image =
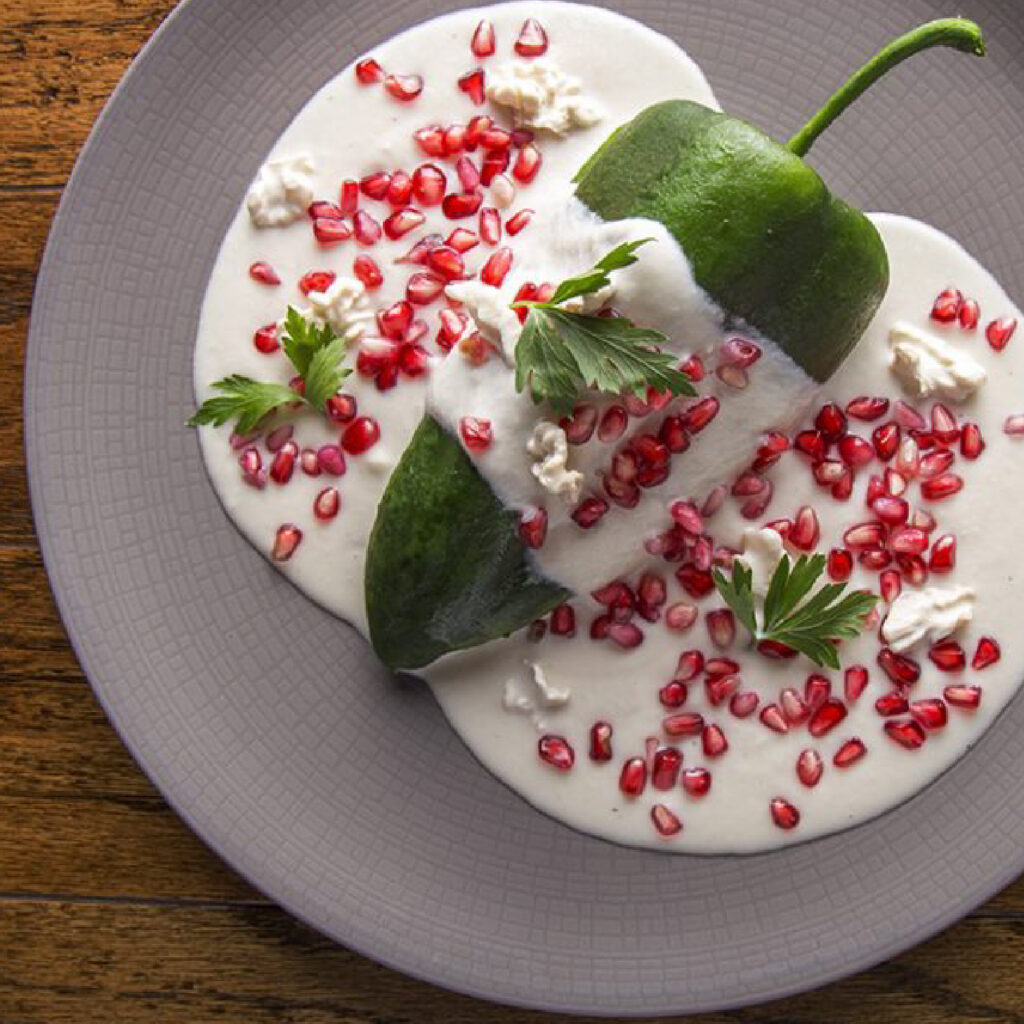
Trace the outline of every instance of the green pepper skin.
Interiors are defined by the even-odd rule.
[[[863,214],[831,195],[819,175],[800,158],[748,123],[692,102],[666,101],[648,108],[615,132],[579,171],[576,196],[605,221],[643,216],[664,223],[690,260],[696,280],[729,317],[748,323],[783,349],[815,380],[827,381],[857,343],[886,292],[890,272],[884,246],[874,226]]]
[[[415,432],[387,486],[370,537],[365,575],[365,599],[371,641],[380,659],[393,669],[416,669],[449,652],[468,648],[509,634],[570,598],[570,592],[538,574],[518,535],[516,513],[502,506],[460,445],[428,414]]]

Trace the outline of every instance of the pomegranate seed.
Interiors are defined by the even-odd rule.
[[[564,737],[547,733],[538,740],[538,752],[541,759],[559,771],[568,772],[573,766],[575,758],[574,750]]]
[[[406,207],[397,210],[386,218],[383,224],[383,230],[389,239],[396,240],[418,227],[424,222],[425,216],[419,211],[411,207]]]
[[[372,246],[381,238],[382,230],[380,224],[371,216],[360,209],[354,216],[354,233],[358,243],[367,246]]]
[[[656,621],[660,616],[660,607],[665,603],[667,596],[665,581],[659,574],[651,572],[647,572],[642,575],[637,588],[637,608],[641,615],[649,621]]]
[[[589,632],[590,638],[594,640],[599,640],[607,638],[608,630],[612,621],[611,616],[607,615],[603,615],[596,618],[592,621]]]
[[[655,804],[652,808],[650,813],[652,821],[659,834],[665,837],[670,837],[679,833],[683,827],[682,822],[674,813],[662,804]]]
[[[355,418],[357,410],[356,400],[353,396],[341,393],[337,393],[329,398],[325,404],[327,415],[332,422],[339,425],[345,425],[349,423]]]
[[[887,570],[881,573],[879,582],[882,599],[888,604],[892,604],[902,591],[902,579],[900,573],[895,570]]]
[[[919,555],[927,549],[929,542],[928,534],[921,530],[913,527],[906,526],[895,529],[891,534],[889,540],[889,548],[894,554],[911,555]]]
[[[746,369],[755,363],[763,355],[760,347],[751,341],[738,337],[731,337],[718,348],[718,359],[721,364],[734,366]]]
[[[728,488],[724,485],[718,485],[709,494],[702,505],[700,509],[702,516],[708,518],[716,514],[721,508],[728,493]]]
[[[674,709],[681,707],[685,702],[688,696],[688,689],[685,683],[678,680],[673,679],[659,690],[659,700],[663,707]]]
[[[693,797],[703,797],[710,791],[712,779],[711,773],[704,768],[697,767],[683,770],[681,774],[681,785],[684,791]]]
[[[917,721],[909,720],[905,721],[885,721],[883,728],[886,735],[896,743],[905,748],[911,750],[920,748],[925,741],[926,736],[922,727]]]
[[[952,672],[963,670],[966,666],[966,655],[960,644],[951,638],[946,638],[932,645],[928,653],[929,658],[941,671]]]
[[[674,679],[684,682],[690,681],[703,671],[705,662],[702,653],[698,650],[689,650],[683,652],[679,657]]]
[[[450,219],[461,219],[475,215],[483,202],[483,192],[477,189],[471,192],[457,193],[452,193],[444,197],[442,204],[443,214]]]
[[[501,237],[501,222],[500,215],[496,209],[490,207],[481,209],[479,217],[479,236],[487,244],[492,246],[497,245]]]
[[[665,624],[671,630],[678,632],[684,631],[692,626],[696,620],[698,612],[696,607],[686,602],[677,602],[668,608],[665,615]]]
[[[353,266],[353,273],[368,291],[378,289],[383,282],[383,275],[377,263],[370,257],[366,255],[358,255],[354,261]]]
[[[944,535],[936,540],[932,547],[929,557],[928,568],[932,572],[941,574],[951,572],[955,565],[956,555],[956,539],[951,535]]]
[[[894,422],[890,422],[877,427],[872,434],[872,440],[875,453],[881,461],[887,462],[896,454],[900,441],[900,427]]]
[[[299,289],[307,296],[313,292],[325,292],[336,279],[336,274],[332,271],[314,271],[306,274],[301,277],[298,283]]]
[[[771,640],[762,640],[757,645],[757,650],[763,656],[775,660],[787,660],[796,657],[798,652],[794,649],[782,643]]]
[[[854,526],[847,529],[843,536],[844,543],[848,548],[861,549],[878,547],[884,543],[886,532],[884,525],[876,522],[866,522]]]
[[[817,462],[823,459],[826,451],[826,444],[821,434],[815,430],[804,430],[796,434],[793,440],[793,445],[796,450]]]
[[[800,550],[811,551],[816,547],[820,539],[820,527],[817,515],[814,509],[808,506],[803,506],[797,512],[787,539],[792,545]]]
[[[823,486],[830,486],[840,480],[846,471],[842,462],[832,459],[824,459],[813,463],[812,472],[817,483]]]
[[[854,737],[844,742],[836,752],[833,758],[833,764],[838,768],[847,768],[862,758],[868,750],[859,738]]]
[[[271,354],[279,350],[280,346],[277,335],[277,329],[276,324],[269,324],[260,328],[254,333],[253,340],[254,347],[260,352],[264,354]]]
[[[952,685],[944,688],[943,695],[946,701],[951,705],[962,708],[977,708],[980,704],[982,690],[979,686],[963,685]]]
[[[651,784],[655,789],[666,791],[675,787],[683,759],[682,755],[676,748],[666,747],[658,750],[654,757],[651,773]]]
[[[710,677],[705,680],[705,691],[708,702],[713,706],[719,706],[736,693],[740,685],[740,679],[736,676],[727,675],[719,677]]]
[[[846,718],[847,712],[845,705],[834,699],[828,699],[811,716],[808,725],[808,730],[812,736],[817,738],[825,735]]]
[[[491,420],[467,416],[460,419],[459,424],[460,435],[467,449],[476,453],[484,452],[491,446],[493,439]]]
[[[805,701],[813,713],[831,696],[831,681],[826,677],[817,673],[813,673],[806,678],[804,696]]]
[[[527,226],[531,219],[534,211],[529,209],[524,209],[519,211],[509,218],[506,224],[506,231],[511,236],[517,235]]]
[[[835,442],[847,432],[847,419],[842,410],[835,403],[827,403],[819,410],[814,422],[816,428],[826,442]]]
[[[392,175],[386,195],[387,202],[394,207],[406,207],[412,198],[413,190],[411,177],[404,170],[396,170]]]
[[[897,653],[888,648],[884,648],[878,653],[877,660],[879,665],[890,679],[897,685],[909,686],[917,682],[920,676],[920,668],[918,664],[908,657]]]
[[[365,176],[359,180],[359,187],[363,194],[372,199],[383,201],[387,196],[391,183],[391,175],[383,171],[378,171]]]
[[[945,473],[921,483],[921,493],[924,498],[934,501],[939,501],[956,494],[962,489],[963,481],[957,474]]]
[[[685,532],[698,537],[703,532],[703,520],[695,505],[688,501],[676,501],[671,504],[669,511],[673,519]]]
[[[848,702],[857,700],[862,694],[868,683],[868,673],[866,667],[859,665],[848,667],[844,674],[844,695]]]
[[[1002,351],[1011,339],[1017,326],[1017,320],[1009,317],[990,321],[986,328],[986,338],[992,348],[997,351]]]
[[[409,102],[419,96],[423,88],[423,78],[418,75],[404,75],[390,74],[384,78],[384,87],[390,96],[402,102]]]
[[[905,430],[921,429],[925,429],[926,422],[921,414],[911,406],[902,400],[898,400],[894,406],[894,419],[898,426]]]
[[[292,524],[283,524],[277,529],[271,553],[273,560],[281,562],[289,560],[302,541],[303,535],[302,530]]]
[[[1006,435],[1013,437],[1017,437],[1024,436],[1024,415],[1020,414],[1016,414],[1007,417],[1004,422],[1003,430]]]
[[[480,186],[480,174],[476,166],[470,158],[466,156],[461,156],[456,163],[456,173],[464,192],[471,192]]]
[[[908,709],[909,705],[903,693],[895,690],[876,699],[875,706],[876,711],[880,716],[889,717],[905,713]]]
[[[775,825],[784,830],[792,830],[799,824],[800,818],[799,811],[790,803],[782,798],[773,798],[770,803],[770,811],[772,819]]]
[[[503,128],[495,126],[489,126],[480,133],[479,141],[481,146],[487,151],[502,150],[509,148],[512,140],[512,136],[510,132]]]
[[[541,153],[536,146],[530,144],[520,149],[512,168],[512,177],[520,183],[527,184],[533,181],[539,171],[542,161]]]
[[[567,440],[570,444],[578,445],[589,441],[594,431],[597,421],[597,410],[594,406],[587,404],[582,404],[574,407],[571,417],[561,420],[560,425],[566,434]]]
[[[779,733],[786,733],[789,729],[789,724],[786,717],[783,713],[779,706],[773,703],[765,706],[762,710],[759,716],[759,720],[767,727]]]
[[[736,632],[735,617],[729,609],[718,609],[707,613],[706,620],[709,636],[714,646],[724,649],[730,647],[734,640]]]
[[[841,582],[849,579],[853,566],[853,559],[849,551],[839,548],[832,548],[827,557],[827,568],[830,579],[837,582]]]
[[[457,84],[459,89],[468,95],[472,102],[477,105],[482,105],[486,100],[485,85],[484,87],[485,75],[483,69],[477,68],[465,74],[458,79]]]
[[[766,482],[758,475],[750,471],[744,471],[737,479],[732,486],[731,493],[735,496],[748,496],[758,494],[764,489]]]
[[[840,439],[838,443],[838,450],[841,458],[847,465],[853,468],[858,468],[867,464],[875,458],[875,451],[873,445],[857,435],[849,434]]]
[[[573,521],[583,529],[589,529],[596,525],[607,512],[609,507],[607,502],[598,497],[588,497],[583,500],[570,515]]]
[[[809,788],[814,787],[820,781],[823,771],[823,764],[821,756],[814,749],[805,749],[800,754],[796,763],[796,773],[800,782]]]
[[[413,133],[415,141],[426,155],[434,157],[441,157],[445,156],[444,129],[439,125],[433,125],[419,130]]]
[[[271,463],[269,474],[270,478],[279,485],[283,485],[289,482],[293,474],[297,453],[293,445],[288,445],[277,452]]]
[[[346,428],[341,438],[341,445],[345,452],[351,455],[358,455],[364,453],[378,441],[380,436],[380,428],[376,420],[364,416],[356,419]]]
[[[973,670],[981,670],[999,661],[1001,657],[1001,650],[997,641],[993,638],[984,636],[979,639],[978,644],[972,659],[971,666]]]
[[[364,85],[373,84],[383,81],[384,77],[384,71],[380,64],[373,58],[365,58],[357,63],[355,67],[356,76],[359,82]]]
[[[536,57],[545,53],[548,46],[547,35],[540,23],[533,18],[529,18],[524,22],[514,46],[515,53],[523,57]]]
[[[644,636],[643,632],[632,622],[613,622],[609,626],[607,632],[608,637],[620,647],[624,649],[632,649],[638,646],[643,642]]]
[[[464,228],[455,228],[444,242],[445,245],[453,249],[458,253],[463,253],[473,248],[479,244],[478,236],[474,233]]]
[[[571,605],[563,604],[555,608],[551,613],[550,626],[552,635],[571,637],[576,634],[576,625],[575,612]]]
[[[606,762],[611,760],[613,756],[612,746],[611,742],[613,731],[611,724],[605,721],[598,721],[591,727],[589,753],[590,759],[597,762]]]
[[[355,180],[347,179],[342,184],[340,191],[340,211],[342,215],[352,216],[356,211],[358,207],[359,187],[359,182]]]
[[[894,469],[890,467],[886,467],[883,478],[884,482],[885,492],[892,496],[898,496],[904,493],[908,485],[906,478]]]
[[[673,737],[686,736],[695,736],[700,734],[704,728],[703,716],[694,712],[682,712],[667,717],[662,720],[662,727],[665,733]]]
[[[616,440],[622,436],[628,424],[628,418],[625,408],[620,405],[611,405],[601,417],[598,429],[598,438],[603,442],[608,442]]]
[[[757,693],[752,691],[734,693],[729,704],[731,713],[738,718],[745,718],[752,714],[757,708],[759,703],[759,697]]]
[[[920,464],[920,458],[918,442],[911,436],[907,436],[902,439],[897,450],[895,469],[906,481],[916,478]]]
[[[960,453],[965,459],[974,460],[980,456],[986,446],[977,423],[967,422],[961,427],[960,446]]]
[[[480,276],[483,283],[495,287],[500,287],[508,273],[512,263],[512,249],[504,247],[495,251],[487,261],[482,270]]]
[[[494,28],[491,22],[485,19],[480,21],[473,34],[470,46],[472,52],[476,57],[481,58],[493,55],[496,49]]]
[[[931,432],[934,438],[941,444],[950,444],[958,440],[960,431],[956,418],[952,412],[944,405],[937,402],[933,407],[931,413]]]
[[[677,579],[683,588],[690,596],[698,599],[707,596],[714,588],[714,583],[712,575],[709,571],[700,569],[693,565],[686,565],[679,568],[676,573]]]
[[[620,773],[619,784],[620,791],[627,796],[639,796],[645,788],[647,779],[647,767],[644,759],[637,757],[629,759],[624,763]]]
[[[259,261],[253,263],[249,268],[249,277],[258,283],[270,286],[274,286],[281,283],[281,279],[269,263]]]
[[[462,151],[465,147],[465,139],[467,131],[467,126],[456,124],[452,124],[447,127],[444,132],[444,148],[446,156],[452,156]]]
[[[317,449],[317,464],[320,471],[332,476],[342,476],[346,471],[346,463],[343,452],[336,444],[326,444]]]
[[[485,186],[490,186],[495,179],[506,171],[511,161],[510,149],[506,148],[488,151],[481,164],[480,173],[481,183]]]
[[[707,660],[704,666],[704,671],[709,675],[713,677],[720,677],[739,673],[740,669],[740,665],[734,659],[722,656],[718,656]]]
[[[396,341],[402,340],[411,327],[414,317],[414,311],[411,305],[406,301],[399,301],[377,313],[377,325],[382,335],[389,340]]]
[[[909,505],[904,499],[885,494],[875,497],[870,504],[871,509],[882,523],[892,526],[899,526],[906,523],[910,512]]]
[[[400,369],[406,376],[414,378],[422,375],[429,370],[429,355],[423,347],[410,341],[400,346],[398,364]],[[413,327],[422,327],[426,333],[426,325],[421,321],[416,321]]]
[[[784,688],[779,695],[779,703],[789,725],[797,725],[806,720],[809,714],[809,710],[805,701],[798,691],[792,688]]]
[[[409,303],[416,305],[428,305],[436,300],[444,290],[446,284],[445,279],[430,273],[419,272],[412,275],[407,282],[406,291],[406,298]]]
[[[976,300],[972,299],[965,299],[962,304],[958,312],[958,320],[961,328],[965,330],[972,330],[976,328],[980,318],[980,307]]]
[[[543,544],[546,538],[548,519],[545,509],[538,507],[529,507],[521,511],[518,522],[518,531],[520,539],[526,547],[533,549],[539,549]],[[490,445],[490,425],[488,421],[483,421],[488,423],[487,428],[487,440],[482,449],[471,446],[460,422],[460,429],[463,429],[463,437],[467,445],[472,450],[484,450]]]
[[[691,382],[697,383],[703,380],[705,376],[705,370],[701,359],[698,355],[694,354],[688,357],[684,362],[680,364],[679,370],[687,376]]]
[[[931,319],[941,323],[953,323],[957,318],[963,302],[963,294],[958,290],[950,288],[939,293],[934,302],[930,315]]]
[[[724,734],[720,727],[715,724],[705,725],[701,733],[702,749],[706,757],[712,758],[720,756],[728,749],[728,743]]]
[[[697,433],[704,429],[718,414],[720,407],[720,401],[715,396],[709,396],[702,399],[682,413],[685,429],[690,433]]]
[[[850,401],[846,407],[847,415],[858,420],[870,422],[879,419],[887,413],[890,404],[888,399],[879,397],[860,396]]]
[[[322,521],[327,521],[336,517],[340,508],[340,495],[336,487],[329,487],[320,491],[314,500],[313,509],[315,517]]]

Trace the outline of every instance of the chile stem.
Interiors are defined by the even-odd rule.
[[[947,18],[933,21],[920,26],[897,38],[880,51],[849,78],[839,90],[833,94],[825,104],[786,144],[791,152],[802,157],[807,153],[820,134],[864,92],[893,67],[922,50],[937,46],[947,46],[979,56],[985,56],[985,44],[980,27],[971,20],[960,18]]]

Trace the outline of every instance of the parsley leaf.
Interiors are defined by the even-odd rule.
[[[206,401],[187,423],[190,427],[209,424],[220,426],[236,418],[235,431],[246,435],[273,412],[296,403],[304,404],[323,414],[327,400],[336,393],[351,370],[342,367],[347,348],[345,340],[336,336],[329,324],[318,325],[308,320],[293,307],[288,306],[281,347],[297,372],[305,381],[304,397],[281,383],[256,381],[244,375],[234,374],[211,385],[222,394]]]
[[[209,424],[219,426],[237,418],[235,429],[239,434],[248,434],[268,415],[283,405],[302,399],[288,386],[277,383],[259,382],[245,376],[235,374],[216,382],[212,386],[224,394],[207,400],[187,422],[188,427]]]
[[[527,308],[529,312],[515,351],[517,392],[529,387],[534,402],[548,401],[556,413],[569,414],[581,389],[589,388],[616,395],[629,391],[644,398],[648,387],[678,395],[692,396],[696,394],[687,376],[675,367],[676,358],[658,349],[667,339],[660,331],[639,327],[624,317],[601,317],[572,312],[558,306],[561,302],[597,291],[610,283],[609,273],[637,262],[635,251],[649,239],[621,244],[610,252],[589,271],[561,282],[548,302],[516,302],[514,308]]]
[[[751,571],[738,560],[734,561],[731,580],[716,568],[713,575],[715,584],[725,601],[752,635],[755,643],[764,640],[780,643],[800,652],[819,665],[838,669],[840,665],[834,641],[855,638],[863,630],[863,619],[877,603],[877,596],[860,590],[843,595],[846,583],[828,583],[811,595],[812,589],[823,573],[826,562],[825,556],[818,554],[811,557],[801,556],[794,565],[785,554],[773,573],[762,609],[762,624],[758,626]]]

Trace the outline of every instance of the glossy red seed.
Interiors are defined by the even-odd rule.
[[[839,748],[833,757],[833,764],[838,768],[847,768],[861,759],[868,752],[865,744],[858,738],[854,737],[844,742]]]
[[[965,422],[961,428],[960,443],[960,453],[963,458],[970,460],[976,460],[982,453],[986,445],[978,425],[972,422]]]
[[[517,181],[524,184],[532,182],[540,170],[542,159],[539,149],[534,144],[529,144],[519,151],[512,168],[511,175]]]
[[[470,47],[473,54],[480,59],[494,54],[496,48],[494,27],[490,21],[484,19],[478,23],[471,40]]]
[[[925,741],[926,737],[924,730],[918,722],[911,720],[906,721],[885,721],[883,728],[886,736],[899,745],[909,750],[919,749]]]
[[[334,444],[324,444],[317,449],[317,464],[320,471],[332,476],[342,476],[346,471],[346,463],[344,455],[339,446]]]
[[[963,486],[963,479],[952,473],[945,473],[921,483],[921,495],[928,500],[936,501],[943,500],[959,492]]]
[[[575,756],[573,748],[564,737],[547,733],[538,740],[538,754],[543,761],[559,771],[566,772],[573,767]]]
[[[736,693],[740,685],[740,677],[729,675],[718,677],[710,677],[705,680],[705,693],[709,704],[716,707],[723,703]]]
[[[993,637],[984,636],[979,639],[971,664],[972,669],[981,670],[999,661],[1001,657],[1001,650],[997,641]]]
[[[661,836],[668,838],[677,834],[683,829],[683,825],[679,818],[668,808],[662,804],[655,804],[651,809],[650,815],[655,828]]]
[[[312,271],[302,276],[298,283],[299,288],[306,296],[313,292],[325,292],[336,279],[336,274],[332,271]]]
[[[820,781],[824,767],[820,754],[812,749],[805,749],[799,755],[796,764],[796,773],[800,782],[808,788],[813,788]]]
[[[941,323],[953,323],[957,318],[963,302],[963,294],[958,290],[951,287],[941,292],[934,301],[930,316],[935,321]]]
[[[927,698],[911,702],[910,707],[910,713],[914,721],[927,730],[942,728],[948,723],[948,712],[945,702],[938,698]]]
[[[925,531],[909,526],[904,526],[894,529],[891,533],[889,539],[889,548],[894,554],[907,555],[920,555],[926,550],[929,544],[929,537]]]
[[[898,685],[908,686],[916,683],[920,676],[920,666],[912,659],[906,656],[895,652],[888,648],[882,648],[877,657],[877,662],[889,678]]]
[[[511,268],[513,257],[512,250],[506,246],[496,250],[489,258],[481,271],[480,278],[483,283],[493,287],[500,287]]]
[[[607,502],[600,498],[594,496],[583,499],[570,515],[573,521],[583,529],[589,529],[596,525],[607,512],[609,507]]]
[[[548,47],[548,40],[545,30],[537,20],[530,18],[523,23],[518,37],[514,45],[515,52],[521,57],[537,57],[545,53]]]
[[[475,215],[482,204],[483,194],[482,190],[477,189],[469,192],[452,193],[444,197],[442,204],[443,214],[450,219],[463,219]]]
[[[388,94],[399,101],[408,102],[419,96],[423,89],[423,78],[418,75],[410,75],[390,74],[384,78],[384,87]]]
[[[341,499],[336,487],[327,487],[319,492],[314,501],[313,507],[314,515],[318,520],[328,521],[336,517],[340,509]]]
[[[589,756],[591,760],[598,762],[606,762],[611,760],[613,756],[612,743],[613,727],[607,721],[597,721],[592,726],[590,730]]]
[[[765,706],[760,713],[759,719],[765,726],[774,731],[780,733],[786,733],[789,729],[789,722],[779,706],[773,703]]]
[[[881,717],[890,717],[905,713],[909,707],[907,699],[901,691],[893,691],[877,698],[875,702],[875,710]]]
[[[683,651],[678,660],[674,679],[683,682],[687,682],[693,679],[703,671],[705,664],[705,660],[702,653],[698,650]]]
[[[790,544],[802,551],[810,551],[816,548],[820,539],[820,527],[817,515],[814,509],[809,506],[803,506],[797,512],[787,538]]]
[[[528,225],[533,215],[534,211],[530,209],[523,209],[511,216],[506,223],[506,231],[511,236],[516,236]]]
[[[491,446],[493,439],[492,425],[489,419],[466,416],[461,418],[459,422],[459,431],[464,444],[469,451],[476,453],[484,452]]]
[[[818,673],[811,673],[805,682],[804,695],[805,701],[812,712],[818,709],[831,695],[831,683],[828,678]]]
[[[962,304],[958,312],[958,320],[961,328],[965,330],[972,330],[976,328],[980,318],[980,308],[978,302],[973,299],[965,299]]]
[[[706,428],[719,412],[721,402],[714,396],[707,396],[688,408],[682,413],[684,426],[689,433],[697,433]]]
[[[255,348],[263,354],[271,354],[279,350],[280,344],[277,334],[277,328],[276,324],[268,324],[256,330],[253,337],[253,343]]]
[[[485,84],[485,74],[482,69],[477,68],[461,76],[457,82],[458,88],[468,96],[474,104],[481,105],[486,101]]]
[[[389,239],[396,240],[423,224],[425,217],[420,211],[412,207],[406,207],[397,210],[386,218],[383,224],[383,230]]]
[[[360,210],[353,216],[354,232],[357,243],[370,247],[380,240],[382,232],[380,224],[371,216],[364,211]]]
[[[866,689],[869,679],[867,669],[859,664],[847,668],[844,674],[844,695],[847,701],[856,701]]]
[[[728,748],[728,742],[722,729],[717,724],[708,724],[702,729],[701,738],[702,749],[705,757],[714,758],[720,756],[725,753]]]
[[[845,410],[848,416],[863,421],[874,421],[885,415],[889,408],[889,400],[881,397],[859,396],[848,403]]]
[[[944,535],[935,541],[929,554],[928,567],[930,571],[937,574],[948,573],[955,567],[956,557],[956,539],[951,535]]]
[[[348,454],[355,455],[361,454],[370,448],[380,439],[380,428],[376,420],[370,417],[358,417],[347,427],[342,435],[341,442],[342,447]]]
[[[665,747],[660,749],[655,753],[651,769],[650,781],[653,788],[664,791],[674,788],[677,782],[683,759],[682,755],[675,747]]]
[[[379,62],[372,58],[365,58],[355,64],[355,72],[358,80],[361,84],[365,85],[378,83],[384,80],[384,72],[382,67]]]
[[[642,793],[646,785],[647,777],[647,766],[645,760],[638,757],[634,757],[627,760],[622,767],[619,779],[619,788],[624,795],[633,797],[638,796]]]
[[[676,709],[680,707],[685,703],[688,696],[688,688],[684,682],[674,679],[659,689],[659,700],[662,706],[671,709]]]
[[[900,427],[894,422],[890,422],[877,427],[872,434],[872,441],[875,453],[881,461],[887,462],[896,454],[901,438]]]
[[[808,730],[812,736],[817,737],[824,736],[844,720],[847,714],[847,709],[843,703],[834,699],[829,699],[823,703],[811,716],[808,722]]]
[[[842,582],[849,579],[853,566],[853,559],[850,552],[841,548],[832,548],[829,552],[827,558],[827,569],[830,579],[836,582]]]
[[[704,727],[704,720],[701,714],[694,712],[682,712],[665,717],[662,721],[662,728],[666,734],[675,737],[700,735]]]
[[[413,137],[420,148],[426,155],[434,157],[441,157],[445,156],[444,129],[439,125],[432,125],[413,132]]]
[[[303,531],[293,524],[283,524],[277,529],[271,555],[274,561],[286,561],[290,559],[303,539]]]
[[[830,402],[821,407],[815,418],[815,427],[826,442],[835,442],[847,432],[847,420],[845,415],[838,405]]]
[[[748,717],[756,711],[760,701],[759,695],[753,691],[747,691],[734,693],[729,704],[730,711],[736,718],[744,718]]]
[[[773,798],[770,803],[770,812],[772,820],[777,827],[784,830],[792,830],[798,826],[800,819],[799,811],[789,802],[782,798]]]
[[[944,688],[943,695],[945,700],[951,705],[961,708],[971,709],[976,708],[980,705],[982,691],[980,686],[966,685],[952,685]]]
[[[524,545],[533,549],[539,549],[543,544],[546,538],[548,519],[545,509],[538,507],[529,507],[522,510],[519,516],[518,525],[519,536]]]
[[[986,328],[986,338],[991,347],[997,351],[1002,351],[1011,339],[1017,327],[1017,321],[1013,318],[1001,318],[990,322]]]
[[[682,587],[690,596],[698,599],[707,596],[714,588],[714,582],[711,571],[700,569],[693,565],[684,565],[677,570],[676,577]]]
[[[898,571],[889,569],[882,572],[879,579],[880,594],[882,598],[886,603],[891,604],[900,595],[902,588],[902,577]]]
[[[624,434],[628,421],[628,416],[624,407],[620,405],[612,405],[606,409],[600,420],[597,430],[599,440],[606,443],[616,440]]]
[[[872,444],[857,435],[847,434],[838,441],[838,452],[844,463],[853,468],[858,468],[867,464],[875,458],[875,450]]]
[[[681,786],[688,795],[697,798],[703,797],[710,791],[712,780],[711,772],[704,768],[697,767],[683,770],[681,774]]]

